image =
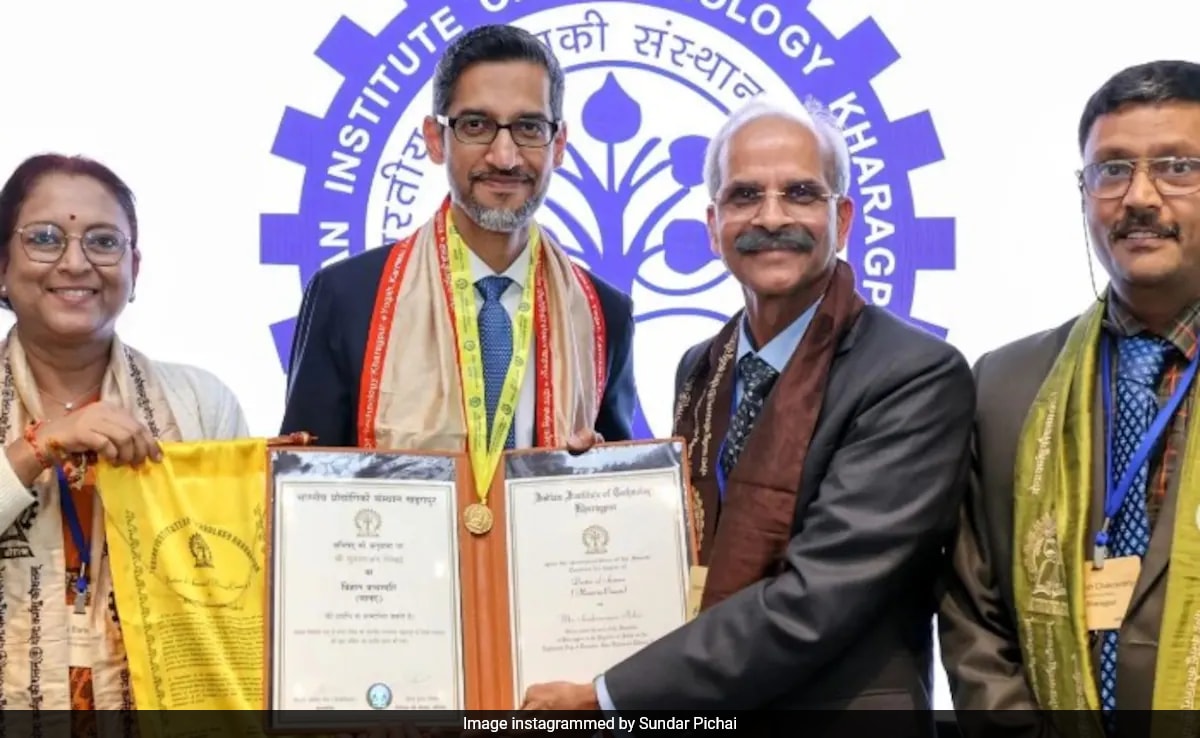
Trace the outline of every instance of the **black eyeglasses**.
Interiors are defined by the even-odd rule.
[[[15,233],[30,260],[41,263],[57,263],[63,256],[71,239],[78,238],[85,257],[93,266],[111,266],[120,262],[129,246],[129,238],[120,230],[107,226],[95,226],[78,235],[67,233],[55,223],[31,223],[16,229]]]
[[[451,129],[456,139],[462,143],[476,145],[490,145],[496,138],[501,130],[508,130],[512,139],[517,146],[531,148],[543,148],[551,143],[558,128],[558,124],[543,118],[525,117],[504,125],[487,116],[469,114],[455,117],[435,116],[438,123]]]
[[[1162,157],[1143,160],[1149,177],[1163,197],[1189,195],[1200,191],[1200,158],[1190,157]],[[1110,160],[1088,164],[1077,175],[1081,186],[1092,196],[1098,199],[1119,199],[1125,196],[1140,165],[1136,160]]]

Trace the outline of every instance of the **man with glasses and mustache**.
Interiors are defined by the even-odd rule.
[[[533,35],[511,26],[484,26],[462,34],[446,49],[433,78],[433,109],[422,130],[431,160],[446,168],[450,192],[436,213],[407,239],[390,247],[373,250],[322,269],[307,287],[297,322],[283,429],[313,432],[321,445],[412,450],[470,451],[479,494],[483,497],[505,448],[568,445],[582,449],[598,440],[619,441],[631,439],[635,389],[632,364],[633,319],[631,298],[572,263],[565,252],[532,218],[546,196],[553,170],[562,163],[567,131],[562,119],[564,75],[552,52]],[[468,524],[485,533],[491,514],[483,501],[471,509]]]
[[[605,672],[591,684],[550,683],[530,687],[524,709],[603,709],[630,716],[649,710],[821,709],[804,717],[805,735],[853,735],[877,732],[880,724],[851,724],[871,708],[912,711],[888,718],[888,735],[935,735],[931,706],[932,619],[943,548],[950,542],[965,480],[975,392],[968,363],[955,348],[860,298],[852,268],[837,256],[846,245],[856,207],[847,194],[851,178],[848,149],[836,119],[815,103],[793,109],[757,99],[731,117],[709,144],[706,173],[711,202],[706,212],[712,248],[742,287],[746,305],[712,338],[686,351],[678,367],[674,430],[689,450],[704,587],[697,618]]]
[[[946,598],[940,613],[942,651],[956,705],[963,734],[1146,736],[1159,726],[1163,735],[1197,735],[1196,714],[1200,685],[1195,677],[1200,657],[1200,418],[1194,406],[1200,320],[1200,64],[1159,61],[1128,68],[1111,77],[1087,102],[1077,131],[1084,165],[1078,176],[1087,238],[1111,280],[1107,290],[1083,314],[1054,329],[1028,337],[987,354],[977,363],[978,403],[971,483]]]

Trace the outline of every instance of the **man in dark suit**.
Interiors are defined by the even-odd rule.
[[[1077,132],[1084,165],[1078,179],[1089,238],[1111,281],[1106,293],[1081,316],[1057,328],[1022,339],[984,355],[976,364],[978,403],[971,481],[947,592],[940,614],[942,655],[964,735],[1150,735],[1146,722],[1153,707],[1160,719],[1194,718],[1200,690],[1194,678],[1195,654],[1200,652],[1200,557],[1200,480],[1192,473],[1200,458],[1190,377],[1196,363],[1200,313],[1200,64],[1156,62],[1124,69],[1109,80],[1088,101]],[[1198,735],[1175,723],[1163,735]]]
[[[836,121],[816,104],[794,111],[757,100],[733,116],[713,140],[708,153],[709,223],[712,246],[744,289],[746,305],[715,337],[687,351],[679,367],[675,430],[689,449],[701,564],[708,568],[698,617],[606,671],[591,684],[552,683],[532,686],[525,697],[525,709],[603,709],[625,715],[650,710],[825,708],[806,725],[806,734],[835,733],[838,708],[879,708],[915,711],[873,727],[893,735],[932,735],[932,624],[941,552],[951,535],[965,479],[974,389],[968,364],[955,348],[875,307],[862,304],[850,266],[840,259],[853,217],[848,152]]]
[[[561,445],[576,435],[588,442],[598,433],[606,441],[630,440],[635,397],[632,358],[634,325],[631,298],[575,265],[532,218],[546,194],[554,168],[561,164],[567,135],[562,119],[564,77],[552,53],[535,36],[511,26],[486,26],[461,34],[447,49],[434,75],[434,113],[425,120],[424,135],[431,160],[446,167],[451,192],[432,219],[401,243],[362,254],[322,269],[307,286],[297,323],[282,431],[310,431],[321,445],[416,449],[490,451],[492,458],[504,448]]]

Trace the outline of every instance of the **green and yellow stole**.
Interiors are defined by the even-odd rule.
[[[1094,490],[1093,453],[1106,452],[1093,441],[1101,324],[1107,305],[1098,301],[1076,322],[1026,418],[1018,448],[1015,473],[1014,532],[1014,589],[1022,654],[1033,691],[1042,709],[1074,712],[1075,725],[1065,727],[1068,734],[1100,734],[1098,689],[1094,679],[1085,616],[1085,567],[1093,565],[1087,555],[1092,543],[1086,540],[1090,505]],[[1200,520],[1194,512],[1200,504],[1200,415],[1198,411],[1189,418],[1186,449],[1180,458],[1182,463],[1164,612],[1160,634],[1153,709],[1195,711],[1200,693]]]

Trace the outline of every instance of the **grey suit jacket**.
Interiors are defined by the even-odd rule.
[[[942,655],[957,711],[1020,710],[1007,718],[1013,734],[1040,735],[1052,730],[1044,714],[1039,712],[1023,667],[1016,627],[1016,610],[1013,598],[1013,480],[1017,446],[1025,417],[1073,326],[1073,320],[1057,328],[1025,338],[980,357],[974,370],[978,391],[971,478],[939,618]],[[1118,707],[1126,711],[1151,709],[1157,646],[1175,510],[1176,482],[1170,489],[1160,513],[1126,619],[1119,635]],[[1095,464],[1088,541],[1092,541],[1103,520],[1104,454],[1100,394],[1096,395]],[[997,733],[996,721],[959,717],[960,728],[967,736]],[[1099,665],[1099,637],[1091,637],[1093,665]]]
[[[969,366],[957,349],[877,308],[868,306],[836,350],[822,409],[807,457],[781,574],[754,583],[606,672],[606,687],[618,711],[803,708],[931,709],[933,617],[936,602],[935,588],[945,546],[949,544],[966,479],[974,390]],[[888,735],[930,735],[934,731],[931,713],[914,713],[914,726]],[[687,353],[678,373],[682,377],[707,342]],[[806,734],[830,732],[832,727],[814,731],[806,721]]]

